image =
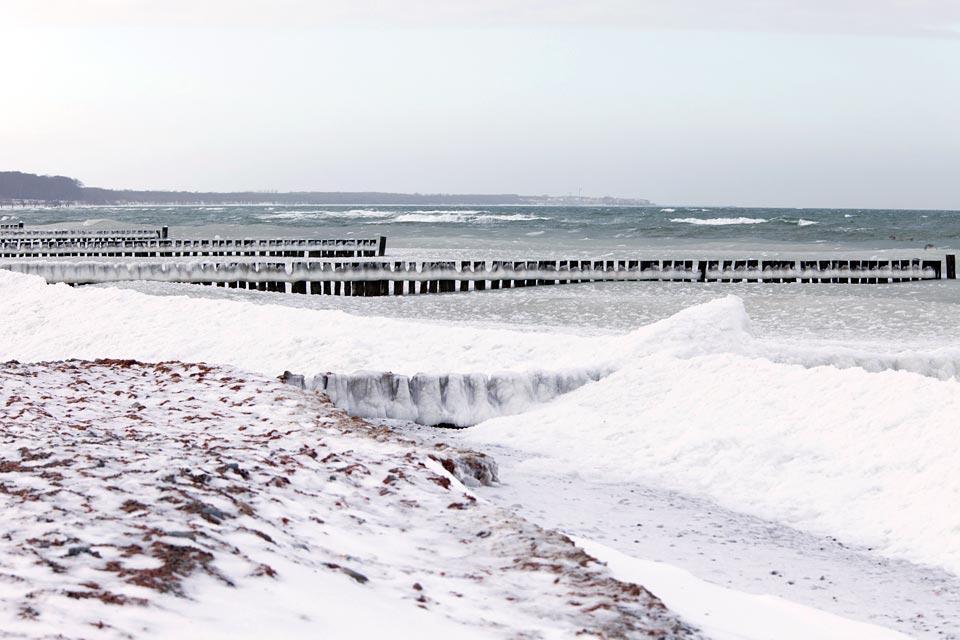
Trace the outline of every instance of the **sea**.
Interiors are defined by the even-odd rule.
[[[140,206],[0,209],[0,218],[21,219],[30,224],[93,223],[100,219],[147,225],[169,225],[180,236],[208,235],[264,237],[281,235],[302,237],[387,235],[391,247],[399,250],[484,255],[596,255],[644,250],[731,251],[746,249],[755,252],[853,250],[859,252],[899,250],[942,250],[960,248],[960,211],[833,209],[808,209],[657,206],[635,207],[477,206],[370,206],[282,205]]]

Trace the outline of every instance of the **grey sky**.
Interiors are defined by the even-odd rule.
[[[0,119],[0,168],[73,175],[92,185],[151,188],[576,193],[648,197],[662,203],[960,208],[960,2],[873,0],[626,0],[400,1],[349,1],[0,0],[0,48],[4,72]]]

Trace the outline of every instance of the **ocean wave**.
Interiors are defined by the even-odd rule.
[[[801,218],[797,221],[797,225],[801,227],[815,225],[819,224],[819,222],[815,221],[813,221]]]
[[[396,212],[362,209],[354,210],[314,210],[284,211],[275,213],[263,214],[258,215],[257,218],[261,220],[309,220],[331,218],[379,218],[392,216]]]
[[[331,210],[311,210],[284,211],[260,214],[257,218],[264,221],[292,221],[338,219],[350,219],[367,220],[367,224],[410,223],[442,224],[451,223],[466,223],[479,224],[501,222],[551,220],[547,217],[527,214],[503,214],[491,213],[481,210],[453,209],[386,210],[374,209]]]
[[[455,223],[486,224],[502,222],[544,221],[552,218],[523,214],[493,214],[469,213],[465,212],[423,213],[410,212],[398,216],[386,222],[409,223]]]
[[[670,222],[698,225],[719,226],[732,225],[759,224],[768,222],[768,219],[743,217],[729,218],[726,217],[722,218],[679,218],[671,219]]]

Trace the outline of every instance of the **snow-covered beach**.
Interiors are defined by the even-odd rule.
[[[402,637],[629,637],[696,638],[700,635],[642,587],[613,578],[609,570],[556,531],[547,530],[475,496],[470,487],[495,481],[495,467],[480,454],[438,445],[420,449],[415,442],[343,414],[317,395],[230,368],[172,362],[146,364],[127,360],[73,361],[0,365],[3,396],[0,421],[3,437],[0,471],[5,532],[0,548],[0,627],[5,638],[117,638]]]
[[[549,398],[510,392],[462,421],[476,426],[457,431],[387,421],[387,431],[348,420],[336,436],[411,441],[414,448],[479,451],[500,462],[500,483],[458,489],[475,499],[451,500],[453,518],[515,518],[507,538],[526,528],[569,537],[608,566],[597,570],[649,589],[692,632],[715,638],[848,637],[957,637],[959,538],[954,510],[959,480],[951,460],[957,446],[958,346],[940,339],[934,317],[953,302],[948,290],[926,322],[921,311],[907,339],[868,310],[897,304],[897,294],[837,297],[830,306],[849,329],[862,316],[881,327],[866,341],[836,331],[831,339],[777,335],[778,297],[747,292],[741,297],[706,291],[665,304],[658,317],[592,332],[549,311],[571,296],[598,294],[589,285],[563,293],[518,291],[468,295],[472,301],[427,302],[419,314],[407,301],[379,301],[368,310],[348,298],[341,310],[283,295],[175,285],[73,288],[46,284],[34,277],[0,272],[0,292],[10,304],[0,327],[0,355],[5,361],[38,362],[104,358],[196,362],[229,369],[258,400],[242,411],[295,425],[334,411],[318,394],[274,381],[285,370],[308,377],[336,372],[363,402],[345,407],[376,422],[391,405],[370,396],[366,379],[377,372],[431,376],[504,374],[515,382],[529,375],[597,373]],[[537,608],[493,615],[459,590],[471,604],[439,610],[436,625],[467,623],[510,637],[521,631],[566,638],[577,625],[616,637],[598,618],[581,618],[583,606],[544,597]],[[133,621],[108,609],[123,624],[174,625],[161,611],[182,611],[222,597],[190,589],[212,577],[203,569],[182,580],[192,599],[164,601]],[[373,564],[415,566],[413,558],[449,538],[451,524],[446,511],[422,526],[398,558],[388,553]],[[48,393],[74,364],[34,366],[37,393]],[[317,561],[299,551],[283,560],[300,583],[311,580]],[[471,322],[439,323],[429,317],[445,304],[453,317],[464,304],[480,310]],[[130,369],[107,374],[115,365],[85,365],[112,386],[130,387]],[[195,513],[173,509],[178,529],[224,526]],[[150,599],[112,575],[112,583],[91,579],[99,591]],[[213,564],[236,584],[249,573],[219,554]],[[525,309],[532,315],[519,324],[496,314],[496,305]],[[169,428],[169,415],[138,399],[157,426],[158,432]],[[223,412],[231,404],[209,394],[194,410]],[[375,592],[397,607],[411,594],[396,589]],[[296,498],[282,503],[297,515],[312,507]],[[338,534],[349,539],[353,520],[339,520]],[[80,550],[71,557],[97,565],[102,560]],[[328,552],[363,558],[338,542]],[[23,464],[16,444],[3,459]],[[286,621],[293,636],[311,626]],[[417,493],[438,486],[427,480],[410,489]],[[384,449],[361,461],[368,466],[388,453]],[[538,627],[544,618],[557,618],[559,626]],[[430,472],[445,477],[443,467],[427,462]],[[249,385],[280,396],[268,400]],[[633,295],[625,283],[616,301]],[[34,365],[9,365],[22,374]],[[201,397],[184,387],[179,397]],[[426,401],[407,398],[401,408]]]
[[[960,640],[960,57],[959,0],[0,0],[0,336],[0,640]]]

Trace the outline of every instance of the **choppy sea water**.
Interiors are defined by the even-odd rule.
[[[584,257],[631,256],[708,258],[717,255],[760,257],[777,254],[922,257],[937,258],[960,248],[960,211],[814,209],[654,206],[643,207],[447,206],[214,205],[208,206],[133,206],[0,209],[0,218],[23,220],[27,224],[78,226],[109,226],[115,223],[170,226],[172,237],[387,237],[387,257],[450,257],[526,259],[545,257]],[[260,294],[154,283],[122,284],[157,294],[187,294],[208,297],[245,297],[253,301],[319,309],[341,309],[350,313],[477,325],[507,325],[535,330],[538,326],[578,334],[625,331],[669,316],[684,308],[730,293],[742,297],[759,333],[783,338],[883,342],[891,346],[954,345],[960,332],[960,287],[943,282],[876,287],[673,283],[603,283],[494,292],[472,295],[385,298],[354,298]]]
[[[636,250],[710,251],[721,252],[748,249],[755,252],[852,250],[857,252],[955,249],[960,247],[960,211],[735,208],[731,207],[579,207],[511,206],[481,207],[273,205],[229,206],[146,206],[0,209],[0,217],[19,218],[30,224],[91,224],[101,219],[148,225],[169,225],[178,236],[215,234],[227,237],[301,236],[306,237],[387,235],[390,247],[409,255],[412,250],[448,254],[535,256],[621,253]]]

